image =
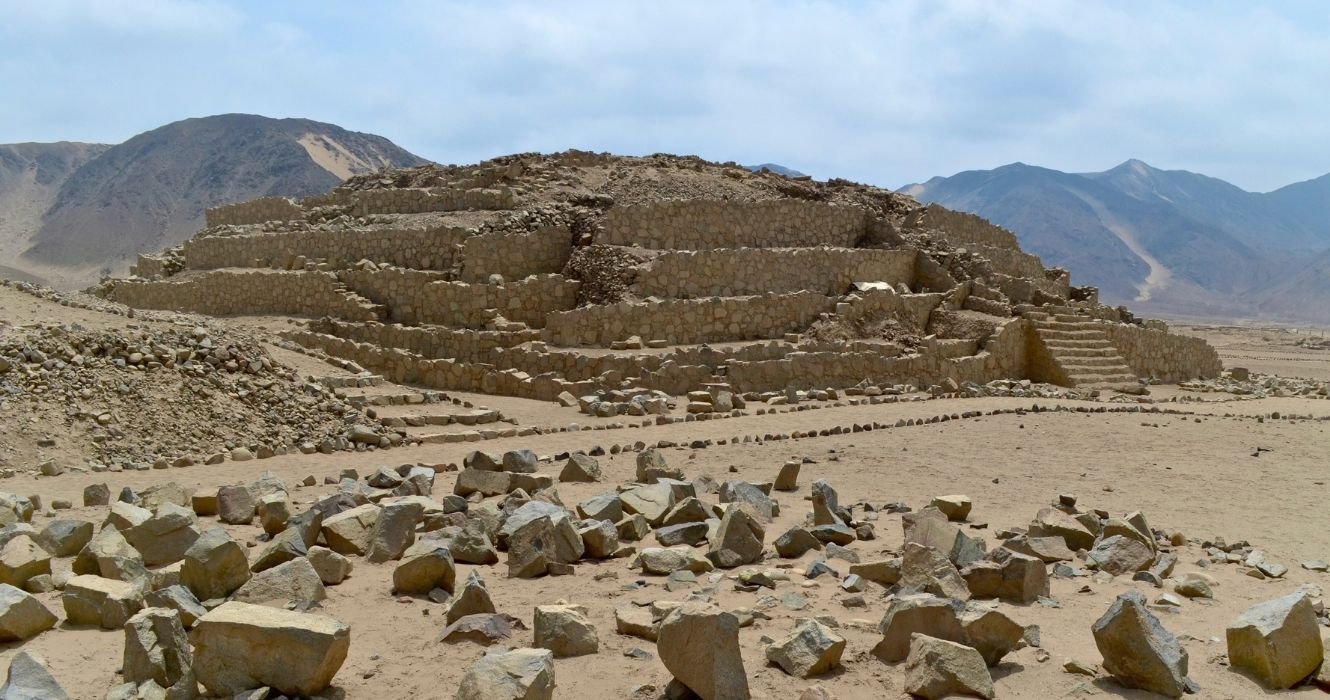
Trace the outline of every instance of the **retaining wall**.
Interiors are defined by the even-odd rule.
[[[239,225],[254,224],[277,220],[304,219],[304,210],[294,200],[283,197],[263,197],[251,201],[207,209],[205,213],[206,227],[210,228],[223,225]]]
[[[377,271],[347,270],[338,273],[339,278],[360,295],[389,307],[391,321],[469,327],[484,326],[492,320],[495,311],[508,320],[524,323],[533,328],[544,327],[547,314],[575,307],[578,283],[556,275],[538,275],[497,285],[445,281],[438,273],[394,269]]]
[[[348,266],[363,259],[425,270],[447,270],[454,264],[458,248],[471,234],[465,228],[439,227],[430,229],[380,230],[318,230],[193,238],[184,244],[183,253],[188,269],[213,269],[231,267],[264,267],[288,269],[306,259],[325,259],[335,268]]]
[[[722,297],[686,300],[665,300],[658,303],[625,302],[604,306],[591,306],[550,314],[546,322],[547,339],[555,345],[570,346],[607,346],[616,341],[639,335],[643,340],[664,339],[671,345],[773,338],[788,332],[802,331],[820,314],[834,309],[835,299],[811,291],[791,294],[741,297]]]
[[[736,296],[809,290],[832,296],[844,294],[853,283],[879,281],[913,286],[915,262],[919,254],[912,249],[888,250],[819,247],[787,249],[767,248],[720,249],[697,251],[672,251],[661,254],[639,268],[632,290],[641,297],[690,298],[713,296]]]
[[[937,230],[943,238],[956,247],[964,247],[978,245],[1015,250],[1020,249],[1016,236],[1011,232],[972,214],[948,210],[935,204],[930,204],[911,217],[905,227],[918,230]]]
[[[484,282],[492,273],[501,275],[507,280],[521,279],[534,274],[558,273],[562,271],[572,252],[572,233],[565,227],[549,227],[528,233],[488,233],[467,238],[463,244],[461,280],[471,282]]]
[[[106,298],[137,308],[192,312],[223,316],[277,314],[319,317],[327,315],[354,321],[379,320],[379,309],[364,299],[348,292],[332,273],[304,272],[247,272],[213,271],[178,275],[162,281],[118,281],[110,287]]]
[[[596,237],[596,243],[640,247],[652,249],[703,250],[722,248],[779,248],[825,246],[851,248],[867,232],[869,217],[865,210],[851,206],[841,206],[798,200],[776,200],[756,202],[741,202],[714,200],[679,200],[616,207],[609,210]]]
[[[1217,351],[1202,339],[1198,338],[1171,334],[1165,330],[1153,329],[1131,324],[1099,322],[1109,339],[1136,375],[1153,377],[1161,381],[1171,383],[1198,378],[1212,378],[1221,375],[1223,367]]]

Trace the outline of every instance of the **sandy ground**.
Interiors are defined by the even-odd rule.
[[[1288,398],[1237,401],[1224,394],[1206,394],[1204,403],[1157,403],[1184,414],[1027,412],[813,438],[745,444],[741,438],[966,412],[1039,407],[1119,407],[1125,404],[1017,399],[947,399],[868,406],[849,406],[642,428],[568,432],[457,445],[428,445],[368,454],[303,455],[160,471],[11,478],[0,489],[80,502],[84,486],[98,482],[138,489],[171,480],[200,491],[252,480],[268,468],[292,485],[308,474],[319,479],[351,467],[365,475],[382,465],[458,462],[477,445],[493,452],[526,447],[542,454],[641,441],[728,441],[701,449],[666,449],[667,459],[693,476],[768,482],[787,459],[806,457],[798,493],[778,494],[782,515],[766,530],[768,542],[809,514],[808,484],[827,478],[845,503],[904,501],[917,509],[938,494],[965,493],[976,501],[970,522],[988,527],[967,530],[996,546],[995,531],[1028,524],[1039,508],[1066,492],[1078,495],[1082,506],[1123,513],[1140,509],[1156,529],[1178,528],[1195,541],[1179,550],[1178,574],[1198,570],[1201,539],[1247,540],[1290,568],[1285,579],[1257,581],[1231,565],[1204,568],[1219,581],[1214,601],[1187,601],[1176,614],[1159,613],[1164,625],[1183,641],[1201,698],[1252,698],[1267,695],[1256,683],[1225,666],[1224,629],[1246,606],[1291,592],[1301,584],[1330,585],[1330,576],[1301,569],[1301,560],[1330,558],[1330,471],[1327,467],[1330,421],[1285,416],[1330,417],[1330,401]],[[693,591],[714,587],[716,600],[732,608],[754,608],[762,595],[797,593],[808,600],[805,610],[778,604],[739,636],[754,698],[793,699],[805,688],[820,684],[839,699],[903,697],[903,671],[869,656],[885,606],[882,589],[869,589],[866,610],[842,607],[843,593],[826,577],[806,582],[801,573],[815,555],[798,560],[768,559],[762,566],[788,568],[791,581],[759,594],[735,592],[730,572],[715,581],[702,576]],[[390,595],[392,566],[357,561],[352,577],[329,590],[321,612],[351,624],[351,653],[326,696],[352,698],[452,698],[463,671],[485,651],[480,646],[435,644],[446,608],[423,600]],[[666,592],[663,578],[641,576],[624,560],[580,563],[573,577],[509,580],[504,566],[479,567],[498,609],[531,623],[532,607],[561,600],[586,605],[601,641],[598,655],[556,661],[557,698],[625,698],[641,683],[663,688],[670,676],[647,641],[615,634],[613,608],[630,601],[683,600],[689,591]],[[1144,698],[1153,696],[1061,670],[1064,659],[1100,664],[1090,628],[1119,592],[1136,588],[1152,600],[1162,592],[1123,576],[1111,581],[1053,579],[1052,595],[1060,607],[1000,605],[1016,622],[1039,625],[1050,660],[1040,663],[1032,647],[1012,653],[993,672],[999,698],[1111,697]],[[124,633],[62,626],[22,645],[9,644],[0,651],[0,664],[22,647],[42,653],[72,698],[99,699],[119,678]],[[798,617],[834,617],[848,643],[841,669],[815,680],[793,679],[765,663],[763,637],[780,638]],[[1228,365],[1298,369],[1288,374],[1330,377],[1330,352],[1304,353],[1261,339],[1258,331],[1220,346]],[[502,397],[475,397],[528,425],[590,424],[573,410]],[[558,485],[567,506],[633,480],[633,454],[601,457],[606,483]],[[899,515],[883,515],[876,523],[878,538],[850,546],[865,561],[900,552],[902,535]],[[293,488],[297,511],[334,487]],[[77,508],[54,517],[105,520],[106,508]],[[53,311],[40,305],[0,310],[7,319]],[[234,537],[258,547],[258,527],[230,527]],[[434,485],[437,496],[451,492],[455,476],[443,472]],[[1174,388],[1159,387],[1155,399],[1189,395]],[[57,593],[38,597],[63,617]],[[531,645],[530,630],[517,632],[513,646]],[[643,661],[624,655],[633,648],[652,654]],[[45,512],[33,520],[39,529],[54,516]],[[459,582],[475,566],[459,565]],[[1320,695],[1305,688],[1288,696]]]

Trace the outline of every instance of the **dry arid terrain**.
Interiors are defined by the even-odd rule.
[[[1083,696],[1243,698],[1321,693],[1330,530],[1327,526],[1330,349],[1317,330],[1170,325],[1099,303],[1098,292],[1021,250],[1011,231],[895,193],[841,180],[818,182],[680,156],[626,157],[575,152],[373,173],[306,200],[270,198],[208,210],[206,227],[187,243],[138,261],[131,275],[70,295],[14,281],[0,285],[0,631],[9,677],[1,696],[96,699],[226,697],[713,700]]]
[[[1175,577],[1194,570],[1213,577],[1214,599],[1185,599],[1175,611],[1158,613],[1166,628],[1181,639],[1202,698],[1251,698],[1267,692],[1225,663],[1224,627],[1251,604],[1326,583],[1326,575],[1304,569],[1300,562],[1330,558],[1330,530],[1327,525],[1326,429],[1330,406],[1323,398],[1247,397],[1160,386],[1142,401],[949,398],[854,406],[844,401],[811,404],[819,409],[640,428],[611,429],[572,410],[519,399],[494,399],[522,427],[540,427],[545,434],[490,440],[479,446],[494,453],[526,448],[542,456],[638,443],[679,445],[661,451],[690,478],[770,482],[787,460],[803,459],[798,491],[778,494],[781,514],[767,528],[768,538],[802,522],[810,512],[809,483],[822,478],[834,485],[845,505],[904,503],[917,510],[939,494],[966,493],[975,503],[964,530],[995,545],[998,531],[1028,524],[1039,509],[1073,493],[1079,505],[1119,514],[1141,510],[1154,528],[1183,532]],[[667,590],[664,576],[644,576],[631,557],[579,564],[571,577],[509,578],[503,565],[456,565],[459,583],[474,570],[483,576],[496,609],[531,624],[533,607],[562,601],[583,605],[601,640],[598,654],[555,660],[556,697],[625,698],[647,684],[663,689],[670,678],[649,641],[615,633],[616,607],[679,600],[706,591],[724,607],[764,613],[738,635],[753,697],[786,698],[818,685],[836,698],[904,697],[902,671],[871,656],[886,603],[883,588],[870,583],[855,608],[832,576],[804,576],[817,551],[796,559],[770,558],[757,567],[787,574],[774,590],[736,592],[735,570],[697,576],[697,582]],[[326,697],[451,697],[466,668],[488,650],[480,645],[439,643],[448,607],[422,596],[392,595],[393,563],[373,564],[357,559],[350,577],[328,589],[318,611],[351,625],[351,650]],[[84,489],[95,482],[140,493],[171,481],[196,494],[254,480],[269,470],[289,486],[295,512],[338,490],[324,481],[350,468],[365,477],[381,466],[459,464],[476,443],[416,446],[379,452],[274,456],[270,459],[135,472],[93,473],[76,465],[56,477],[36,476],[11,456],[3,490],[42,499],[32,523],[39,531],[54,519],[106,520],[107,507],[81,507]],[[1152,697],[1100,677],[1071,674],[1062,665],[1072,659],[1094,669],[1101,662],[1090,628],[1121,591],[1139,589],[1152,601],[1165,592],[1125,575],[1105,581],[1088,575],[1052,578],[1048,602],[999,607],[1015,621],[1039,627],[1039,645],[1014,651],[992,670],[997,697],[1036,698],[1069,696]],[[72,698],[100,698],[121,679],[124,632],[62,622],[53,630],[4,650],[3,663],[21,649],[40,653]],[[765,639],[785,636],[799,618],[830,619],[847,642],[840,669],[808,681],[792,678],[764,660]],[[1330,350],[1296,349],[1258,330],[1190,328],[1217,341],[1226,363],[1311,377],[1330,377]],[[122,316],[72,308],[3,287],[0,291],[5,336],[24,324],[53,323],[112,329],[134,322]],[[1253,579],[1241,565],[1197,565],[1208,558],[1200,543],[1218,538],[1249,542],[1289,568],[1281,579]],[[558,483],[558,496],[569,506],[634,479],[634,452],[599,456],[605,483]],[[902,551],[901,515],[882,512],[872,523],[878,538],[847,547],[864,562],[896,556]],[[779,440],[760,438],[963,414],[976,417],[862,432]],[[6,448],[16,449],[25,411],[21,398],[1,403]],[[43,429],[55,437],[54,458],[74,462],[81,431],[56,424]],[[265,546],[258,526],[226,526],[254,555]],[[239,318],[220,323],[242,331],[282,321]],[[444,471],[434,481],[435,494],[451,494],[456,473]],[[61,592],[53,590],[35,596],[61,617]],[[530,647],[532,631],[518,629],[503,644]],[[53,578],[68,574],[72,558],[52,559]],[[830,568],[846,574],[849,562],[830,558]],[[51,511],[58,498],[73,502],[71,510]],[[212,527],[216,518],[200,517],[199,528]],[[318,486],[297,486],[310,475]],[[559,463],[540,468],[557,474]]]

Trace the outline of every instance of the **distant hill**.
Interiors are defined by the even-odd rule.
[[[753,172],[760,172],[765,169],[777,174],[792,178],[797,177],[807,177],[807,175],[801,172],[778,164],[770,163],[762,163],[764,164],[743,166]]]
[[[1017,233],[1023,247],[1049,263],[1070,269],[1075,283],[1097,286],[1108,303],[1128,303],[1147,312],[1189,316],[1252,317],[1330,323],[1330,255],[1320,255],[1330,249],[1330,175],[1265,193],[1250,193],[1222,180],[1181,170],[1159,170],[1135,159],[1103,172],[1074,174],[1017,163],[985,171],[969,171],[901,188],[920,200],[978,214]]]
[[[348,131],[337,126],[304,119],[275,119],[254,115],[231,114],[178,121],[144,133],[116,146],[85,144],[22,144],[0,147],[0,238],[8,242],[7,266],[69,286],[91,283],[103,269],[121,270],[139,253],[159,249],[185,240],[202,225],[205,208],[272,195],[301,197],[325,192],[349,176],[373,171],[385,166],[404,167],[427,162],[379,136]],[[9,207],[10,200],[22,201],[23,206]]]

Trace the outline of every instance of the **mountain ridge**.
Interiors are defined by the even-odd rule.
[[[57,163],[70,142],[0,145],[0,153],[29,154],[28,161],[0,159],[0,203],[21,199],[25,206],[3,206],[9,217],[0,222],[0,249],[6,256],[8,276],[25,275],[69,287],[89,284],[100,274],[124,270],[137,254],[182,242],[202,225],[205,208],[273,195],[300,197],[323,193],[350,176],[388,167],[403,167],[428,163],[383,137],[350,131],[335,125],[307,119],[279,119],[247,114],[224,114],[176,121],[137,135],[118,145],[86,144],[86,158],[64,169],[48,166],[48,181],[40,187],[24,183],[36,177],[28,173],[36,161]]]
[[[1050,264],[1066,267],[1081,282],[1100,288],[1101,294],[1112,303],[1130,303],[1150,312],[1183,315],[1257,317],[1330,322],[1330,283],[1311,308],[1307,294],[1279,293],[1275,290],[1306,269],[1304,286],[1327,276],[1316,270],[1330,271],[1330,257],[1319,255],[1330,248],[1330,175],[1294,184],[1266,193],[1251,193],[1221,179],[1184,170],[1161,170],[1135,158],[1098,173],[1069,173],[1017,162],[986,170],[964,171],[948,177],[935,177],[899,189],[921,200],[976,214],[1014,231],[1023,245]]]

